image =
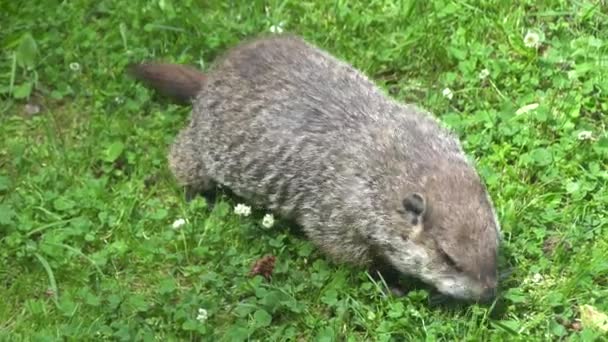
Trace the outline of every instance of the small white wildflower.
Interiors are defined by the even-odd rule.
[[[237,205],[236,205],[234,210],[235,214],[239,215],[240,216],[249,216],[251,213],[251,207],[248,206],[244,204],[239,204]]]
[[[533,103],[524,106],[518,109],[514,114],[518,116],[527,113],[539,107],[539,104],[537,103]]]
[[[175,220],[172,225],[172,228],[176,230],[180,229],[186,222],[186,220],[182,218]]]
[[[69,68],[73,71],[78,71],[80,70],[80,66],[79,63],[75,62],[73,62],[69,64]]]
[[[593,140],[593,133],[590,131],[580,131],[577,136],[578,140]]]
[[[40,106],[38,106],[37,104],[27,103],[24,108],[26,113],[31,116],[38,114],[40,111]]]
[[[443,96],[450,100],[453,98],[453,94],[451,90],[452,89],[446,88],[442,91]]]
[[[284,23],[282,22],[281,22],[277,25],[272,25],[269,29],[270,32],[272,33],[279,34],[283,32],[283,27]]]
[[[579,306],[580,318],[581,323],[583,328],[590,328],[599,331],[603,333],[608,333],[608,315],[591,305],[586,304]]]
[[[534,283],[539,283],[543,281],[544,279],[542,275],[538,273],[535,273],[532,278],[531,281]]]
[[[203,323],[204,322],[208,319],[208,313],[206,309],[200,308],[199,308],[197,317],[196,318],[199,322]]]
[[[122,97],[118,96],[114,98],[115,103],[120,104],[124,103],[124,99]]]
[[[539,34],[531,31],[528,31],[525,36],[524,39],[524,45],[529,48],[538,48],[540,45],[540,38]]]
[[[487,78],[490,74],[490,73],[488,69],[484,69],[480,71],[479,76],[480,79],[484,79]]]
[[[263,219],[262,221],[262,225],[266,228],[271,228],[274,224],[274,216],[271,214],[266,214]]]

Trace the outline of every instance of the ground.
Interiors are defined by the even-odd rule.
[[[41,2],[3,1],[0,10],[0,340],[240,340],[363,341],[442,340],[591,340],[608,330],[601,314],[608,311],[608,200],[607,181],[608,139],[606,133],[608,104],[608,4],[604,1],[387,1],[174,1],[48,1]],[[332,263],[279,217],[270,229],[262,225],[264,210],[254,210],[250,216],[237,216],[233,198],[222,198],[213,209],[200,197],[189,203],[167,168],[166,149],[188,120],[189,108],[169,103],[124,75],[128,63],[151,59],[191,64],[205,70],[225,49],[258,34],[282,31],[296,33],[362,70],[391,97],[425,107],[459,135],[494,198],[503,233],[500,263],[502,277],[499,298],[494,305],[436,305],[428,288],[416,288],[402,298],[384,296],[383,287],[361,269]],[[249,275],[252,265],[267,254],[277,257],[271,280]]]

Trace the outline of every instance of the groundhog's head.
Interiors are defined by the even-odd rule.
[[[492,204],[485,188],[474,173],[467,169],[440,172],[422,177],[424,183],[413,192],[411,186],[406,186],[393,197],[391,220],[388,236],[384,238],[385,248],[381,248],[389,262],[399,271],[416,277],[432,285],[441,293],[460,299],[486,302],[495,299],[497,286],[497,252],[499,241],[499,227]]]

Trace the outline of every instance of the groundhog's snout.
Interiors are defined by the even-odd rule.
[[[480,297],[480,302],[485,303],[491,302],[496,298],[497,292],[497,287],[495,286],[487,286],[489,287],[485,287]]]
[[[481,263],[477,279],[478,279],[480,287],[478,294],[478,301],[484,303],[488,303],[494,301],[497,295],[498,282],[498,278],[496,258],[492,257],[493,258],[486,258],[483,263]]]
[[[498,286],[497,281],[495,277],[488,277],[484,282],[484,283],[481,294],[480,293],[479,300],[480,302],[485,303],[491,302],[496,298],[497,294],[497,288]]]

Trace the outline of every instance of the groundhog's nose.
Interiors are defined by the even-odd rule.
[[[482,303],[487,303],[491,302],[496,298],[497,294],[498,281],[497,272],[494,259],[490,259],[491,262],[485,263],[483,264],[478,277],[479,284],[481,287],[478,301]]]
[[[483,291],[480,297],[480,302],[484,303],[488,303],[493,301],[496,297],[497,293],[497,291],[496,287],[486,287]]]
[[[491,280],[486,282],[484,287],[480,296],[480,302],[485,303],[491,302],[496,298],[497,292],[497,283],[495,280]]]

